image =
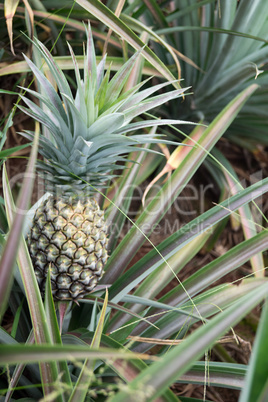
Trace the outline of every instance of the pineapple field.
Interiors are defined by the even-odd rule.
[[[3,0],[0,4],[1,19],[0,82],[0,162],[1,174],[0,221],[0,401],[81,402],[161,401],[172,402],[264,402],[268,400],[268,284],[267,280],[268,246],[267,212],[268,208],[268,12],[266,0],[104,0],[63,0],[58,4],[49,0]]]

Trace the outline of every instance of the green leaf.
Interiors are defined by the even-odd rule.
[[[135,264],[111,286],[109,291],[113,301],[118,302],[139,283],[158,267],[163,264],[162,258],[158,252],[167,259],[169,258],[177,252],[186,244],[187,244],[199,234],[207,230],[230,214],[233,211],[268,191],[268,179],[266,179],[261,182],[255,184],[246,189],[211,209],[195,219],[165,240],[158,247],[158,251],[153,249],[139,261]]]
[[[15,368],[9,383],[9,389],[6,394],[5,397],[5,402],[8,402],[11,398],[14,391],[22,375],[24,369],[26,365],[24,364],[18,364]],[[28,344],[33,344],[34,342],[34,338],[33,331],[31,331],[29,336],[26,342]],[[11,341],[13,342],[9,341],[8,343],[15,343],[15,340]],[[33,367],[31,367],[31,368],[34,372]]]
[[[109,234],[109,250],[113,251],[116,246],[122,229],[126,218],[125,215],[120,212],[122,209],[127,216],[135,187],[135,181],[138,175],[140,177],[140,169],[143,163],[145,163],[145,158],[146,152],[140,152],[138,153],[130,154],[129,159],[136,163],[129,163],[129,168],[124,171],[119,180],[110,190],[112,193],[115,192],[115,195],[113,195],[113,204],[106,211],[107,223],[112,229]],[[107,196],[110,198],[110,194],[108,192]]]
[[[207,239],[211,236],[211,231],[206,232],[202,233],[171,256],[168,261],[169,267],[165,262],[161,265],[146,278],[142,283],[134,294],[140,296],[149,298],[153,298],[168,284],[199,251],[204,245]]]
[[[11,227],[6,244],[3,251],[0,263],[0,320],[1,320],[5,310],[13,279],[13,269],[15,262],[19,245],[21,240],[21,236],[25,215],[25,211],[27,210],[33,186],[34,170],[38,147],[38,134],[35,139],[30,158],[25,177],[23,181],[22,189],[19,196],[18,203],[18,209],[13,219],[14,206],[8,182],[6,170],[3,170],[3,178],[4,190],[7,214],[9,225]]]
[[[190,119],[202,118],[209,123],[231,99],[251,82],[256,81],[262,88],[248,102],[246,107],[227,132],[229,140],[251,150],[253,145],[267,142],[266,130],[267,124],[267,95],[256,109],[255,102],[259,93],[267,93],[265,72],[260,76],[256,77],[266,62],[268,54],[267,39],[267,9],[265,0],[223,1],[210,0],[194,1],[177,1],[172,9],[165,7],[165,3],[161,3],[160,8],[165,17],[166,23],[163,29],[163,22],[156,23],[155,10],[153,6],[147,8],[130,6],[125,9],[125,15],[121,14],[121,19],[133,30],[139,33],[153,26],[153,33],[150,37],[155,52],[166,64],[170,64],[169,44],[180,60],[181,75],[185,80],[185,86],[194,85],[194,96],[189,99],[182,106],[182,115]],[[168,110],[169,117],[177,115],[177,106]],[[265,113],[266,117],[260,117],[260,113]],[[161,41],[155,40],[157,36],[161,37]],[[245,134],[251,141],[245,140]]]
[[[154,357],[144,354],[137,354],[123,350],[116,350],[107,348],[91,349],[87,347],[64,345],[66,346],[42,344],[44,345],[0,345],[0,365],[2,366],[20,363],[41,363],[55,361],[63,361],[67,359],[72,360],[84,360],[85,358],[96,359],[116,359],[131,360],[140,359],[145,360],[149,359],[156,360]]]
[[[69,402],[84,401],[87,395],[88,389],[92,380],[95,363],[95,360],[91,360],[86,359],[84,363],[77,381],[69,400]],[[100,316],[98,324],[93,338],[91,344],[91,348],[98,349],[100,345],[103,329],[108,300],[108,292],[106,288],[105,299],[103,305]]]
[[[23,149],[28,147],[32,145],[33,144],[30,143],[26,144],[19,146],[14,147],[0,151],[0,159],[6,158],[12,154]]]
[[[18,252],[18,264],[31,316],[36,343],[52,343],[47,325],[44,308],[39,289],[25,240],[22,237],[23,224],[30,198],[34,180],[34,169],[37,155],[39,134],[37,133],[35,137],[27,170],[18,202],[18,209],[14,217],[13,214],[15,208],[5,171],[3,173],[4,192],[8,222],[11,227],[7,242],[0,262],[0,268],[1,286],[5,286],[1,291],[2,300],[1,305],[1,315],[3,311],[10,291],[10,287],[12,283],[12,270]],[[52,361],[49,365],[40,363],[43,389],[45,394],[52,392],[51,383],[58,378],[58,373],[56,364]]]
[[[204,361],[199,361],[194,364],[189,371],[181,376],[181,378],[175,382],[180,383],[195,384],[204,385],[204,379],[206,374],[206,370],[209,369],[209,382],[210,386],[219,387],[227,387],[230,389],[236,389],[241,390],[244,386],[245,377],[247,372],[247,365],[230,363],[222,362],[217,362],[211,361],[208,363]]]
[[[249,402],[253,401],[264,402],[267,396],[267,392],[268,388],[267,386],[268,370],[267,359],[268,337],[268,300],[266,299],[263,307],[260,321],[258,327],[257,333],[255,338],[251,356],[244,385],[238,402]]]
[[[137,375],[139,373],[147,367],[147,365],[144,361],[140,359],[131,360],[125,361],[127,360],[114,359],[109,362],[114,371],[124,382],[128,382],[135,378]],[[87,331],[83,329],[79,330],[76,330],[74,334],[73,333],[69,333],[63,336],[63,341],[67,344],[84,345],[84,343],[91,344],[94,334]],[[101,346],[109,348],[115,350],[122,349],[122,344],[116,341],[109,336],[102,334],[101,341]],[[168,390],[162,395],[161,402],[178,402],[179,400],[174,394],[171,390]],[[129,349],[124,348],[125,352]]]
[[[259,252],[263,252],[267,249],[268,237],[268,231],[264,230],[255,236],[233,247],[224,254],[219,257],[200,269],[184,281],[183,285],[187,290],[188,293],[192,296],[203,290],[217,280],[218,280],[243,264]],[[174,288],[161,299],[165,303],[178,304],[187,300],[188,297],[183,289],[181,289],[181,285],[178,285],[178,287]]]
[[[266,283],[266,279],[244,279],[240,286],[233,284],[227,283],[213,287],[192,298],[191,302],[187,301],[178,305],[179,308],[189,312],[190,313],[188,318],[172,311],[166,312],[164,315],[163,312],[155,323],[159,328],[158,332],[152,327],[145,330],[142,328],[136,328],[134,329],[145,337],[158,337],[161,339],[175,337],[180,339],[186,336],[186,333],[191,326],[196,322],[203,323],[212,316],[218,314],[238,301],[242,297],[257,289],[262,285]],[[131,349],[136,352],[146,351],[153,346],[144,343],[136,342]],[[199,318],[197,321],[194,317],[189,318],[192,313],[198,314]]]
[[[140,374],[130,383],[126,389],[121,391],[114,396],[108,399],[109,402],[133,401],[140,400],[146,396],[148,402],[152,401],[160,395],[164,390],[189,369],[196,359],[200,358],[205,351],[222,335],[227,332],[230,327],[235,325],[239,321],[252,309],[266,297],[268,289],[268,283],[264,283],[263,285],[259,286],[248,294],[240,298],[237,302],[232,304],[228,309],[220,313],[209,322],[199,328],[180,344],[172,349],[162,357],[160,361],[154,363]]]
[[[227,182],[227,187],[228,193],[234,194],[244,187],[239,183],[239,179],[231,165],[225,157],[216,149],[214,149],[213,154],[221,165],[222,171],[224,175]],[[248,204],[238,210],[240,217],[241,225],[243,229],[245,240],[255,236],[257,232],[256,224],[254,223],[254,219],[250,208]],[[253,256],[250,261],[251,261],[252,268],[255,273],[256,277],[260,277],[264,276],[264,264],[263,257],[261,253],[260,253]]]
[[[251,85],[228,104],[203,133],[200,139],[187,155],[168,181],[165,184],[157,195],[149,204],[133,226],[110,257],[106,265],[106,271],[102,282],[109,283],[114,283],[117,278],[123,273],[121,267],[126,267],[153,229],[154,225],[158,222],[173,202],[178,196],[186,184],[196,171],[217,141],[227,129],[246,101],[257,89],[257,85]]]
[[[253,39],[261,42],[268,43],[268,40],[264,39],[264,38],[251,35],[241,32],[233,30],[217,29],[218,28],[209,27],[189,26],[183,26],[179,27],[171,27],[163,29],[159,29],[157,32],[159,35],[168,34],[175,32],[194,31],[200,31],[217,33],[226,34],[236,37],[241,37],[251,39]]]
[[[8,117],[7,121],[3,130],[4,131],[0,131],[0,150],[2,150],[2,148],[6,140],[6,137],[8,129],[12,126],[13,122],[12,118],[13,116],[13,112],[11,112]]]
[[[161,73],[163,77],[170,81],[174,81],[175,77],[171,73],[164,63],[152,52],[150,48],[144,44],[138,36],[125,24],[120,19],[115,16],[113,12],[98,0],[93,0],[89,1],[85,0],[77,0],[77,3],[82,7],[87,10],[106,25],[110,28],[121,37],[137,50],[143,48],[142,53],[145,58]]]
[[[61,336],[59,329],[54,302],[53,299],[51,287],[51,281],[50,270],[48,270],[45,293],[45,309],[47,320],[48,325],[52,342],[52,344],[57,344],[62,345]],[[66,385],[69,389],[66,391],[66,395],[73,387],[68,368],[67,361],[60,361],[58,364],[58,369],[57,376],[60,372],[62,376],[62,380]]]
[[[0,94],[16,95],[18,95],[18,93],[13,91],[6,90],[0,89]]]

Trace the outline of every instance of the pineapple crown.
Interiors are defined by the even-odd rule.
[[[23,95],[22,99],[28,107],[19,106],[21,110],[47,128],[40,137],[39,153],[44,157],[44,161],[38,161],[38,169],[46,173],[46,178],[54,190],[59,190],[70,195],[76,190],[94,192],[99,188],[104,188],[108,181],[114,177],[113,170],[118,169],[123,169],[124,165],[116,163],[123,160],[131,150],[143,149],[140,145],[148,143],[173,143],[163,139],[161,135],[132,133],[145,128],[166,124],[189,123],[178,120],[145,120],[133,122],[133,119],[145,112],[170,100],[182,96],[187,88],[174,90],[155,96],[151,96],[156,92],[171,83],[165,82],[139,91],[147,80],[143,81],[127,91],[123,90],[140,52],[135,53],[110,79],[110,68],[105,69],[106,56],[97,64],[90,24],[87,31],[87,41],[84,59],[84,74],[82,80],[76,58],[72,49],[68,44],[73,63],[77,88],[74,96],[65,76],[46,47],[35,38],[34,44],[46,63],[58,89],[58,92],[52,84],[34,63],[25,56],[26,61],[38,81],[40,88],[40,93],[23,87],[27,93],[37,98],[40,102],[40,107]],[[31,131],[20,133],[32,141],[35,134]]]

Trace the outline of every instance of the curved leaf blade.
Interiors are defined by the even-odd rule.
[[[230,102],[222,111],[203,133],[200,139],[187,155],[179,166],[157,195],[149,204],[137,220],[136,224],[133,226],[110,257],[106,265],[106,271],[102,281],[106,283],[114,283],[117,278],[123,273],[117,267],[126,267],[134,256],[152,230],[154,225],[158,222],[179,194],[209,153],[211,149],[226,130],[239,112],[246,101],[256,90],[258,86],[254,84],[243,91]]]
[[[85,0],[77,0],[77,3],[82,7],[87,10],[92,14],[115,32],[137,50],[143,49],[141,52],[146,59],[161,73],[163,77],[170,81],[174,81],[175,78],[170,71],[162,61],[151,51],[149,47],[145,45],[139,37],[119,18],[114,15],[111,10],[99,1],[97,0],[93,0],[89,1]]]
[[[116,394],[115,396],[108,399],[109,402],[122,402],[126,400],[130,402],[135,401],[133,392],[138,389],[144,396],[147,395],[147,402],[152,401],[158,396],[170,385],[178,378],[188,370],[196,359],[200,358],[205,351],[222,335],[232,326],[233,326],[244,316],[266,297],[268,289],[268,283],[265,283],[241,298],[222,313],[220,313],[209,322],[199,328],[193,333],[183,342],[168,352],[160,361],[153,364],[136,377],[128,386],[127,390],[124,390]]]
[[[264,401],[265,396],[264,393],[266,392],[267,397],[267,388],[268,368],[267,359],[268,337],[268,299],[266,299],[263,309],[254,344],[248,368],[244,386],[238,402]]]

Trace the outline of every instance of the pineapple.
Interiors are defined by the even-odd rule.
[[[21,96],[27,107],[20,106],[21,110],[43,125],[39,151],[45,161],[38,161],[38,170],[45,176],[47,188],[52,195],[37,208],[28,240],[29,249],[37,279],[43,294],[48,270],[50,270],[52,290],[54,300],[76,300],[85,297],[96,285],[102,276],[104,267],[108,257],[108,229],[102,212],[94,198],[94,194],[108,186],[109,181],[115,176],[113,170],[124,169],[124,164],[117,165],[118,161],[124,161],[129,151],[142,149],[140,145],[148,143],[170,143],[159,136],[144,133],[134,135],[133,131],[156,125],[168,123],[166,120],[142,120],[131,122],[135,117],[169,100],[182,96],[185,89],[175,89],[157,96],[150,96],[169,83],[163,83],[147,89],[139,90],[147,80],[124,92],[125,84],[140,52],[133,55],[110,80],[110,69],[105,70],[105,57],[97,64],[90,25],[87,32],[87,42],[84,59],[84,74],[82,80],[77,62],[71,47],[69,47],[73,62],[77,88],[74,95],[64,75],[45,46],[36,39],[34,43],[47,65],[54,81],[54,86],[31,60],[24,56],[40,87],[39,92],[24,88],[28,94],[39,99],[40,107],[25,96]],[[23,135],[32,140],[35,132],[25,131]],[[173,124],[179,121],[168,121]]]
[[[48,269],[50,270],[52,293],[55,299],[60,300],[64,300],[81,298],[94,289],[103,272],[103,267],[107,259],[107,228],[103,216],[103,211],[100,210],[96,201],[92,198],[82,201],[78,198],[74,198],[67,201],[62,198],[58,200],[53,197],[49,197],[36,211],[33,221],[33,224],[29,238],[29,249],[34,265],[36,276],[42,292],[44,291],[46,278]]]

